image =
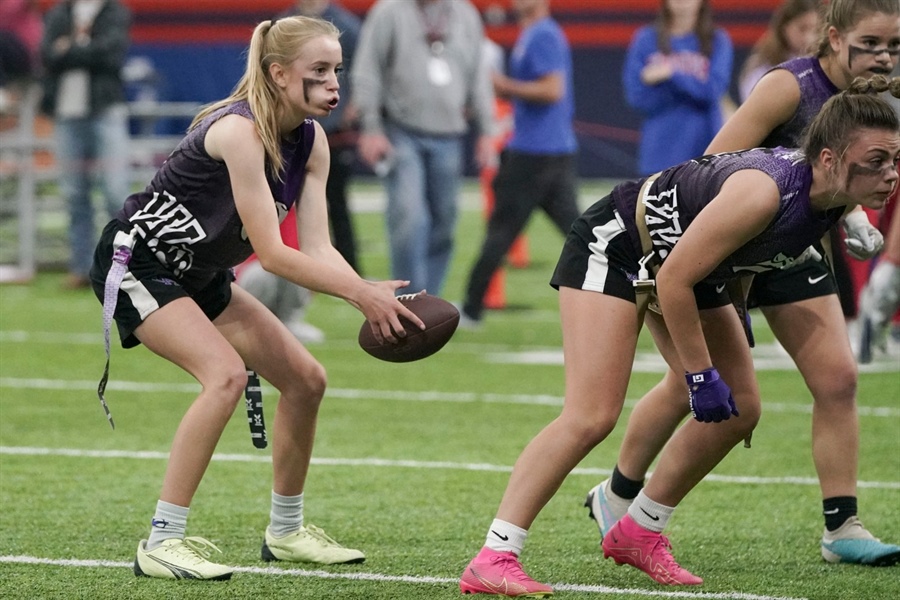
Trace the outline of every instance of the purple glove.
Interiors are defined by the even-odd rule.
[[[690,395],[690,405],[693,416],[696,420],[707,423],[712,422],[719,422],[729,419],[731,415],[739,416],[731,391],[725,382],[721,380],[716,368],[711,368],[697,373],[685,373],[686,380]]]

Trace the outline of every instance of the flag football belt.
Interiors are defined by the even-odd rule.
[[[637,310],[638,328],[642,327],[645,314],[648,308],[654,312],[661,314],[656,291],[655,277],[660,265],[655,253],[646,223],[646,208],[645,201],[651,187],[661,173],[656,173],[646,179],[639,192],[635,209],[635,222],[644,256],[638,261],[639,267],[637,278],[632,282],[635,289]]]
[[[104,395],[109,376],[110,358],[111,351],[110,344],[110,331],[114,313],[117,305],[119,289],[127,271],[127,266],[131,259],[137,231],[135,227],[129,234],[122,231],[116,233],[113,243],[112,265],[105,279],[103,303],[103,324],[106,359],[105,368],[97,389],[99,400],[111,427],[115,429],[114,422]]]

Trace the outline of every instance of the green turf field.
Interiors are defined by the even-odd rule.
[[[59,274],[43,274],[30,286],[0,286],[0,598],[251,598],[436,599],[460,597],[455,579],[481,546],[513,464],[525,443],[560,411],[563,382],[556,294],[547,284],[562,241],[542,215],[529,227],[531,266],[507,272],[508,310],[490,312],[482,331],[459,331],[444,351],[420,363],[392,365],[368,357],[355,343],[362,316],[345,303],[321,295],[313,302],[308,319],[326,332],[327,342],[310,348],[330,374],[305,501],[305,517],[341,541],[368,553],[364,565],[317,568],[259,561],[259,547],[268,516],[271,479],[268,451],[252,447],[242,406],[227,429],[194,502],[188,533],[208,538],[224,550],[218,561],[239,567],[230,582],[174,582],[134,578],[130,568],[137,542],[147,534],[173,432],[197,388],[188,376],[145,350],[114,347],[108,399],[118,428],[110,431],[93,391],[104,364],[100,307],[90,292],[61,292]],[[586,458],[535,522],[522,558],[532,576],[556,586],[558,599],[620,598],[851,599],[900,599],[900,567],[881,569],[823,563],[819,551],[821,501],[810,454],[810,396],[791,364],[773,347],[762,317],[756,317],[757,355],[765,411],[750,450],[738,448],[681,504],[668,530],[678,562],[706,580],[701,588],[665,588],[634,569],[603,560],[595,527],[582,505],[585,492],[612,469],[630,405],[658,380],[663,369],[647,337],[643,339],[623,418],[611,437]],[[900,366],[896,358],[880,360],[861,374],[859,400],[861,418],[860,515],[869,529],[886,540],[900,543]],[[444,297],[458,300],[484,228],[475,202],[468,201],[460,223],[457,255]],[[381,215],[368,211],[357,215],[363,266],[369,278],[387,276]],[[275,393],[264,387],[267,417],[271,420]]]

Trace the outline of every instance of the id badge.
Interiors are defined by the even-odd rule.
[[[428,66],[428,76],[431,83],[437,87],[444,87],[452,84],[452,73],[449,65],[444,58],[437,56],[433,56],[429,59]]]

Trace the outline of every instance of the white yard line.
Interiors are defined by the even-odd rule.
[[[434,585],[456,585],[459,579],[416,575],[388,575],[376,573],[342,573],[319,570],[295,569],[286,569],[275,567],[234,567],[235,572],[256,575],[266,575],[328,579]],[[606,594],[629,595],[662,598],[684,598],[702,600],[806,600],[801,598],[760,595],[741,592],[728,592],[714,593],[617,588],[608,586],[550,583],[556,590],[592,594]],[[0,555],[0,563],[57,566],[79,568],[133,568],[133,562],[102,560],[52,559],[28,556]]]
[[[468,463],[445,461],[425,461],[401,459],[386,459],[374,457],[358,458],[333,458],[313,457],[311,463],[315,465],[338,467],[364,467],[399,468],[433,470],[440,469],[507,473],[512,471],[512,466],[483,463]],[[0,446],[0,455],[39,456],[60,456],[77,458],[124,459],[149,460],[166,460],[169,453],[157,451],[97,450],[70,448]],[[818,478],[810,477],[778,477],[732,476],[708,474],[703,481],[728,484],[751,485],[800,485],[819,486]],[[225,462],[238,462],[271,463],[270,454],[237,454],[217,453],[212,456],[212,461]],[[900,489],[900,481],[859,481],[857,485],[861,488],[888,489]],[[586,468],[577,467],[570,473],[573,475],[599,477],[611,475],[610,469]]]
[[[553,406],[563,406],[563,397],[546,394],[501,394],[491,393],[391,390],[344,388],[326,388],[326,397],[341,399],[364,400],[381,400],[414,402],[481,403]],[[96,392],[98,382],[90,380],[79,380],[0,377],[0,388],[23,389],[65,390],[76,392],[87,391]],[[196,383],[144,382],[114,380],[107,383],[107,391],[138,393],[174,393],[197,394],[201,389]],[[763,413],[785,413],[808,414],[812,413],[812,404],[795,404],[763,401]],[[900,418],[900,409],[892,407],[857,406],[858,415],[863,417]],[[273,387],[263,385],[263,394],[270,395],[276,392]],[[625,406],[631,408],[636,403],[637,399],[626,399]],[[77,395],[78,401],[83,399]]]

